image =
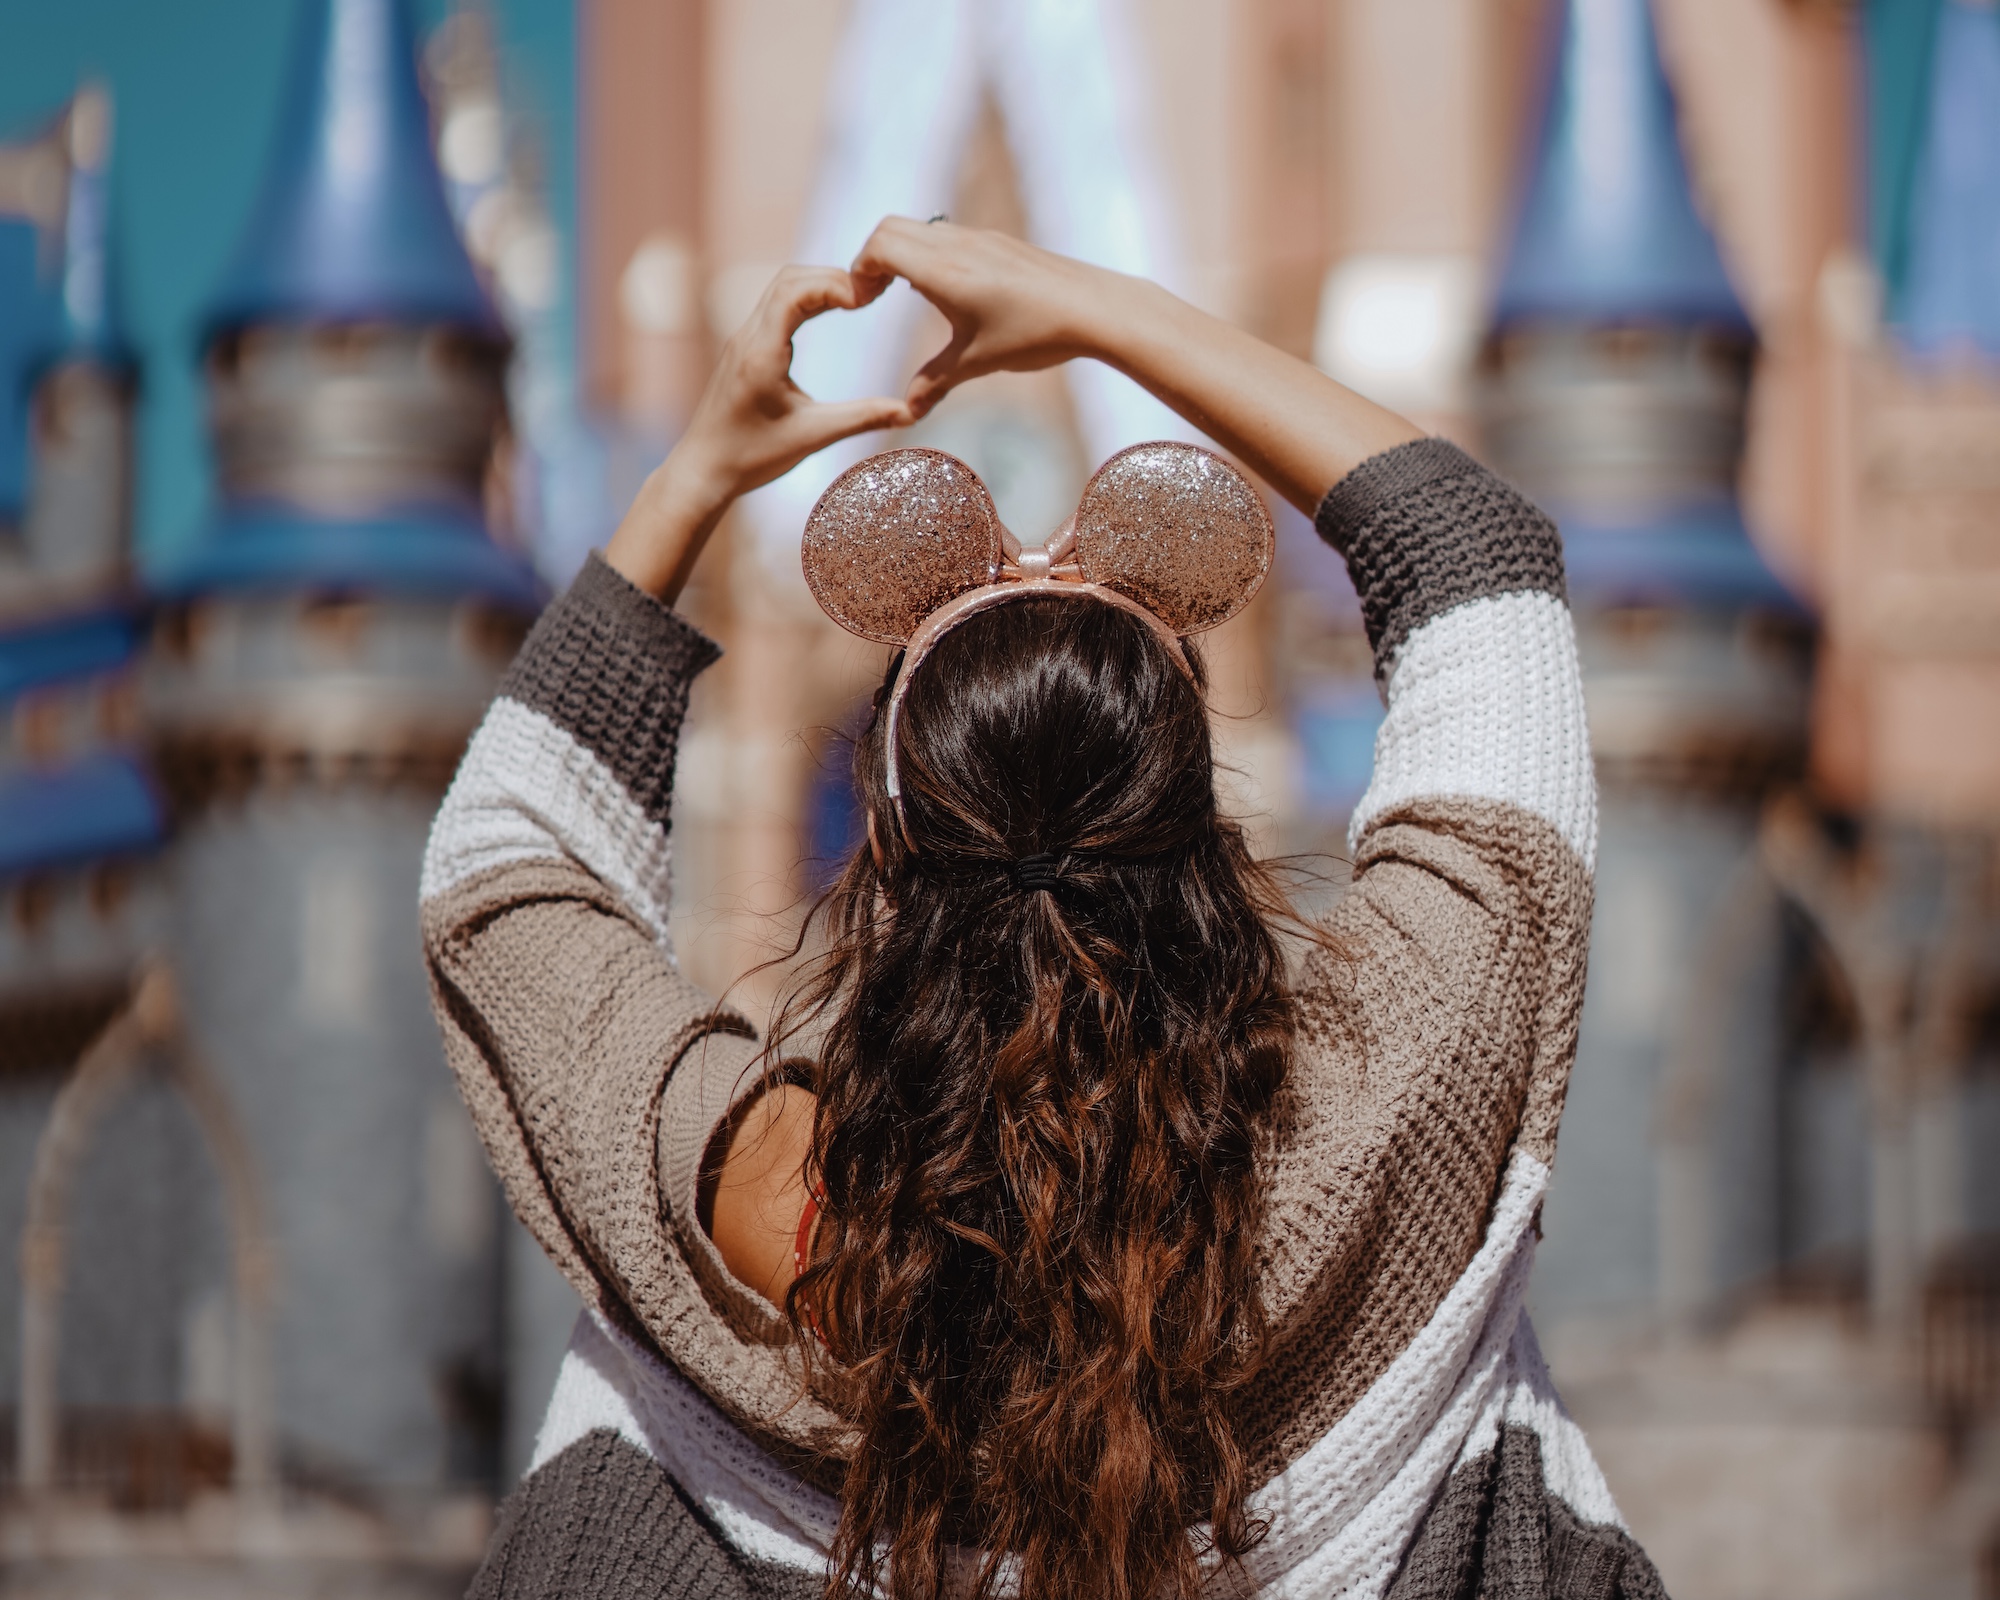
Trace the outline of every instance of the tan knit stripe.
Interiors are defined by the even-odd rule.
[[[574,863],[515,863],[461,882],[423,905],[423,929],[447,1037],[447,1051],[490,1157],[518,1213],[590,1305],[645,1336],[734,1421],[783,1460],[824,1482],[826,1459],[837,1448],[839,1421],[804,1389],[790,1348],[748,1343],[734,1333],[728,1313],[707,1295],[672,1231],[658,1180],[658,1125],[663,1088],[688,1047],[715,1030],[745,1030],[741,1019],[702,1010],[697,993],[672,975],[609,890]],[[540,1162],[529,1151],[520,1122],[532,1125]]]
[[[1512,1147],[1549,1161],[1575,1041],[1591,900],[1589,873],[1555,828],[1529,812],[1496,802],[1423,800],[1401,805],[1371,828],[1356,864],[1356,883],[1328,924],[1355,957],[1351,963],[1315,956],[1300,991],[1302,1038],[1274,1155],[1262,1282],[1274,1332],[1271,1356],[1242,1407],[1260,1481],[1279,1472],[1342,1417],[1432,1316],[1479,1246]]]
[[[1512,1140],[1547,1159],[1573,1044],[1589,903],[1589,875],[1552,827],[1520,809],[1495,803],[1421,801],[1398,808],[1369,832],[1353,890],[1332,921],[1359,959],[1351,965],[1319,962],[1301,992],[1303,1035],[1291,1109],[1275,1160],[1265,1282],[1275,1321],[1275,1353],[1244,1411],[1264,1476],[1273,1475],[1332,1425],[1422,1327],[1475,1250]],[[500,867],[435,898],[424,911],[456,1068],[516,1209],[589,1299],[615,1317],[621,1296],[658,1346],[752,1435],[791,1458],[833,1440],[834,1417],[800,1395],[796,1373],[779,1351],[744,1342],[742,1313],[701,1280],[662,1214],[655,1118],[668,1063],[709,1025],[678,983],[666,1014],[616,985],[565,980],[564,964],[584,963],[621,910],[605,887],[570,863]],[[516,1014],[499,1033],[522,1040],[519,1063],[489,1063],[462,1017],[520,1004],[511,991],[455,1000],[454,985],[488,973],[487,988],[512,991],[502,974],[536,974],[529,988],[559,1013],[565,991],[597,989],[594,1020]],[[509,1098],[537,1129],[548,1175],[530,1157]],[[592,1218],[558,1217],[547,1197],[550,1179]],[[599,1098],[573,1080],[585,1059],[612,1091]],[[563,1126],[563,1105],[593,1108],[585,1128]],[[717,1045],[716,1071],[740,1076],[743,1066]],[[704,1107],[684,1132],[704,1138],[714,1124]]]

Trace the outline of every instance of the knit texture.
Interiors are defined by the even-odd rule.
[[[1501,1430],[1498,1447],[1456,1469],[1427,1517],[1389,1593],[1389,1600],[1667,1600],[1656,1571],[1632,1537],[1621,1528],[1587,1522],[1545,1486],[1541,1439],[1532,1429],[1510,1425]]]
[[[1545,594],[1528,592],[1482,597],[1439,614],[1411,633],[1390,673],[1389,696],[1394,712],[1379,731],[1371,780],[1350,821],[1350,841],[1356,848],[1377,819],[1405,802],[1441,794],[1473,794],[1512,805],[1551,824],[1588,868],[1594,864],[1596,837],[1595,789],[1572,621],[1565,605]]]
[[[824,1575],[826,1553],[840,1519],[837,1499],[789,1472],[726,1417],[706,1394],[639,1340],[621,1332],[598,1314],[580,1315],[550,1399],[531,1462],[530,1477],[586,1439],[608,1431],[640,1449],[684,1491],[690,1503],[737,1555],[772,1569]]]
[[[593,554],[572,586],[569,602],[548,608],[498,687],[500,696],[540,713],[606,761],[614,777],[653,822],[667,825],[678,738],[692,681],[721,655],[719,648],[675,613],[651,600]]]
[[[1328,1594],[1383,1594],[1401,1569],[1405,1595],[1445,1594],[1468,1567],[1483,1582],[1516,1573],[1531,1596],[1536,1573],[1553,1574],[1550,1594],[1594,1592],[1568,1576],[1619,1568],[1635,1600],[1652,1572],[1629,1538],[1579,1430],[1562,1409],[1520,1306],[1533,1258],[1533,1219],[1546,1192],[1547,1165],[1517,1152],[1477,1254],[1436,1311],[1366,1394],[1299,1458],[1253,1495],[1250,1509],[1268,1528],[1239,1571],[1214,1573],[1216,1592],[1314,1600]],[[838,1518],[838,1501],[785,1472],[654,1351],[585,1313],[566,1354],[536,1448],[530,1480],[584,1441],[611,1433],[645,1451],[735,1555],[762,1571],[818,1580]],[[1496,1479],[1492,1465],[1503,1446],[1513,1467]]]
[[[822,1586],[798,1569],[747,1561],[732,1551],[690,1505],[685,1494],[647,1452],[608,1430],[596,1430],[529,1475],[504,1504],[485,1559],[468,1592],[468,1600],[550,1600],[561,1595],[606,1600],[817,1600]]]
[[[1460,451],[1430,440],[1375,457],[1326,496],[1318,526],[1351,560],[1387,693],[1374,782],[1356,814],[1354,884],[1327,923],[1351,962],[1313,956],[1298,985],[1299,1044],[1274,1131],[1258,1274],[1273,1346],[1238,1415],[1271,1531],[1246,1568],[1258,1593],[1383,1595],[1467,1464],[1500,1451],[1502,1426],[1529,1428],[1540,1443],[1543,1487],[1585,1528],[1619,1529],[1616,1507],[1542,1370],[1519,1305],[1575,1043],[1589,925],[1597,817],[1580,683],[1553,525]],[[447,1052],[511,1202],[592,1308],[549,1413],[551,1450],[608,1427],[668,1474],[735,1554],[810,1573],[823,1558],[824,1521],[851,1439],[834,1396],[809,1393],[776,1311],[729,1275],[695,1217],[696,1172],[714,1133],[754,1084],[758,1053],[743,1019],[721,1012],[676,970],[666,932],[672,763],[691,680],[716,651],[682,621],[595,561],[537,626],[473,742],[439,815],[425,860],[423,930]]]
[[[1561,542],[1554,524],[1538,508],[1456,446],[1442,439],[1424,438],[1386,451],[1361,464],[1326,495],[1314,519],[1321,536],[1345,557],[1362,605],[1364,622],[1382,679],[1409,634],[1429,619],[1467,600],[1498,594],[1540,592],[1566,602]]]
[[[1314,955],[1299,989],[1302,1031],[1272,1165],[1269,1210],[1259,1277],[1271,1330],[1270,1356],[1242,1403],[1245,1439],[1261,1477],[1278,1471],[1334,1425],[1424,1327],[1478,1250],[1511,1148],[1548,1161],[1579,1020],[1589,904],[1589,878],[1554,830],[1514,808],[1486,801],[1433,801],[1405,808],[1370,831],[1355,861],[1355,885],[1332,919],[1332,931],[1356,958],[1350,965]]]

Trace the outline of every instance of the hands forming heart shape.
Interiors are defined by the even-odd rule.
[[[749,320],[725,342],[703,396],[667,463],[650,479],[635,505],[653,528],[686,528],[687,539],[628,540],[629,515],[608,555],[633,581],[671,600],[722,513],[733,499],[780,476],[808,456],[853,434],[912,425],[958,384],[988,372],[1043,368],[1091,351],[1087,335],[1112,285],[1136,283],[998,233],[891,217],[878,227],[850,268],[791,266],[776,274]],[[805,322],[826,312],[858,309],[872,303],[900,276],[938,308],[952,328],[952,339],[914,377],[904,397],[817,401],[790,376],[794,335]]]
[[[723,491],[737,495],[767,483],[819,449],[857,433],[914,424],[956,385],[990,372],[1044,368],[1089,352],[1088,331],[1100,313],[1106,273],[998,233],[890,217],[878,227],[849,269],[791,266],[776,275],[750,318],[724,346],[711,382],[685,436]],[[859,309],[875,301],[897,277],[907,281],[945,316],[952,330],[951,341],[918,371],[904,396],[818,402],[791,379],[792,338],[805,321],[830,311]]]
[[[881,223],[848,268],[788,266],[774,278],[751,317],[723,346],[707,388],[669,458],[648,479],[606,551],[606,560],[635,584],[671,603],[730,503],[829,445],[862,432],[912,425],[960,383],[992,372],[1038,370],[1081,356],[1105,361],[1139,382],[1309,515],[1329,487],[1362,459],[1420,435],[1409,423],[1334,383],[1313,368],[1142,280],[1060,256],[1000,233],[891,216]],[[901,277],[945,316],[952,337],[917,373],[902,396],[820,402],[791,379],[792,339],[805,321],[830,311],[859,309],[878,298]]]

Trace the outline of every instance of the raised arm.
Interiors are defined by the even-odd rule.
[[[451,1064],[514,1209],[594,1309],[617,1324],[640,1327],[717,1403],[775,1444],[809,1445],[831,1422],[781,1361],[774,1313],[742,1284],[765,1288],[769,1273],[728,1272],[695,1216],[695,1186],[710,1130],[758,1080],[759,1053],[747,1022],[718,1008],[676,969],[668,926],[671,805],[677,743],[692,681],[720,652],[668,606],[731,499],[835,439],[909,416],[901,399],[819,406],[788,381],[789,337],[806,317],[870,297],[837,269],[789,269],[724,353],[698,416],[635,503],[605,562],[594,559],[537,623],[472,741],[435,822],[422,873],[422,926],[436,1009]],[[776,1234],[786,1263],[800,1205],[768,1229],[759,1206],[717,1204],[755,1258],[764,1233]]]
[[[1256,471],[1299,510],[1312,516],[1328,489],[1362,461],[1422,435],[1411,423],[1335,382],[1317,369],[1186,303],[1154,284],[1062,257],[998,233],[891,217],[881,224],[853,264],[854,277],[871,293],[900,275],[934,303],[952,325],[953,339],[916,376],[906,398],[920,416],[958,384],[996,370],[1033,370],[1076,358],[1095,358],[1127,374]]]

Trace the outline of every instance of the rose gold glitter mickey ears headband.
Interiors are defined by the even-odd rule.
[[[905,836],[897,746],[901,704],[915,672],[941,637],[969,617],[1013,599],[1035,596],[1093,599],[1129,611],[1155,630],[1185,667],[1179,638],[1214,628],[1248,604],[1268,572],[1276,540],[1269,512],[1244,477],[1214,453],[1174,441],[1133,445],[1108,460],[1088,482],[1075,513],[1039,547],[1026,547],[1002,524],[985,485],[963,461],[930,449],[895,450],[864,459],[831,484],[808,518],[801,551],[806,580],[821,608],[848,632],[906,649],[885,718],[886,784]]]

